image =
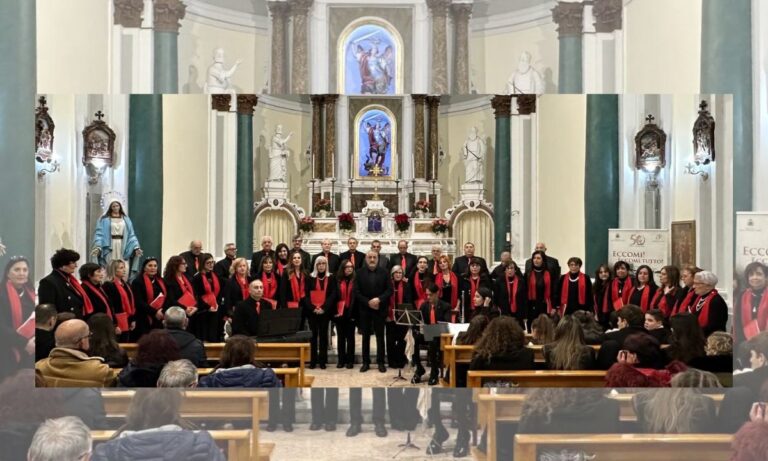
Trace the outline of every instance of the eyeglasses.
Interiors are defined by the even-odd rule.
[[[81,341],[85,339],[89,339],[93,337],[93,332],[89,332],[88,334],[79,338],[78,338],[76,342],[77,342]]]

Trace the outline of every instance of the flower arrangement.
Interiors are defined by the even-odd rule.
[[[338,215],[339,230],[352,230],[354,227],[354,216],[350,213],[342,213]]]
[[[396,227],[399,232],[403,232],[407,231],[410,227],[410,219],[408,215],[404,213],[400,213],[402,214],[397,214],[394,218]]]
[[[447,219],[439,218],[432,221],[432,232],[436,234],[439,234],[447,232],[448,228],[448,223]]]
[[[322,198],[317,201],[316,201],[314,206],[315,212],[323,211],[330,212],[331,210],[331,201],[327,199],[323,198]]]
[[[302,232],[306,233],[313,232],[315,227],[315,221],[313,218],[309,217],[303,217],[299,223],[299,230]]]
[[[420,200],[415,203],[414,208],[416,211],[420,211],[426,213],[430,212],[429,211],[430,203],[428,200]]]

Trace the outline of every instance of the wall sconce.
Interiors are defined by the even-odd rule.
[[[60,164],[53,151],[54,131],[55,125],[52,119],[48,113],[47,101],[45,96],[41,96],[38,100],[39,104],[36,110],[35,133],[35,159],[39,167],[37,171],[38,180],[42,180],[46,174],[53,173],[60,170]]]
[[[114,155],[114,145],[116,137],[114,132],[102,119],[104,116],[103,112],[99,111],[94,115],[98,118],[83,130],[83,139],[84,151],[82,160],[87,172],[89,184],[93,185],[97,183],[108,167],[112,167]]]
[[[715,161],[715,121],[707,109],[708,103],[702,100],[699,106],[698,116],[693,127],[693,159],[685,167],[685,173],[693,175],[701,174],[702,180],[706,181],[709,177],[708,169],[708,165]]]

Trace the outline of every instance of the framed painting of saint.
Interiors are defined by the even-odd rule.
[[[396,119],[390,110],[383,106],[377,105],[369,105],[360,110],[355,119],[355,153],[354,160],[356,178],[361,179],[376,177],[384,179],[395,179],[396,153]]]
[[[687,265],[696,265],[696,230],[695,221],[678,221],[671,224],[671,237],[672,257],[671,264],[681,268]]]
[[[338,86],[344,94],[397,94],[402,92],[402,41],[394,26],[379,18],[362,18],[346,27],[340,38],[338,54],[339,68],[338,76],[340,81]]]

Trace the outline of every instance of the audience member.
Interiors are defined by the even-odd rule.
[[[92,437],[89,429],[80,418],[72,416],[67,416],[55,419],[49,419],[42,423],[35,433],[27,455],[27,461],[90,461],[92,451]]]
[[[543,346],[543,351],[546,367],[553,370],[589,370],[595,368],[595,353],[594,349],[585,343],[583,332],[578,321],[574,319],[571,315],[565,315],[558,324],[555,330],[555,342]]]
[[[219,363],[213,373],[200,379],[200,387],[225,387],[248,388],[263,388],[280,387],[281,383],[272,369],[268,368],[262,368],[255,360],[257,346],[254,340],[248,337],[240,335],[236,335],[229,338],[226,342]]]
[[[193,363],[196,367],[205,367],[207,363],[205,348],[202,342],[186,330],[189,322],[187,315],[184,309],[177,306],[173,306],[166,311],[163,323],[167,332],[176,343],[179,348],[180,357],[188,360]]]
[[[128,362],[127,352],[120,348],[116,338],[114,325],[111,318],[106,314],[102,313],[96,313],[91,316],[87,322],[91,331],[90,346],[88,354],[93,357],[102,357],[107,364],[112,368],[122,368],[126,366]]]
[[[542,345],[550,343],[554,340],[554,335],[555,325],[551,318],[545,314],[541,314],[531,322],[531,342],[535,345]]]
[[[181,359],[178,345],[166,330],[153,330],[139,339],[137,346],[137,355],[120,373],[118,377],[118,384],[122,387],[156,387],[158,378],[163,367],[170,361]]]
[[[508,316],[501,316],[491,321],[480,339],[476,344],[474,353],[470,365],[470,370],[529,370],[534,368],[534,354],[532,349],[525,347],[525,339],[524,332],[516,320]]]
[[[638,333],[629,336],[624,342],[623,348],[618,354],[617,363],[611,366],[606,375],[606,386],[611,387],[669,387],[672,378],[675,374],[685,370],[686,366],[682,362],[674,361],[665,366],[666,362],[658,341],[646,333]]]
[[[673,315],[670,319],[671,332],[670,339],[670,346],[666,351],[669,358],[673,360],[678,360],[684,363],[689,364],[691,360],[701,357],[705,355],[705,350],[706,340],[696,318],[693,314],[682,313],[682,314]]]
[[[198,371],[196,366],[190,361],[186,359],[181,359],[168,362],[163,368],[158,379],[157,384],[157,388],[192,388],[197,387],[198,381]]]
[[[602,340],[603,330],[599,323],[597,321],[593,313],[585,311],[576,311],[573,315],[574,318],[579,321],[584,335],[585,343],[589,345],[595,345],[600,344]]]
[[[55,346],[55,340],[54,331],[57,321],[57,316],[56,307],[52,304],[39,304],[35,309],[35,362],[48,357],[50,352]]]

